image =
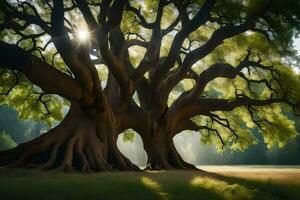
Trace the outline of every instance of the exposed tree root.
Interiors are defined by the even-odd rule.
[[[146,170],[159,170],[164,169],[168,170],[172,169],[189,170],[199,170],[195,166],[183,160],[179,153],[177,151],[172,141],[164,141],[164,139],[161,139],[160,142],[157,141],[146,147],[146,149],[148,156],[148,164],[146,168]]]
[[[11,150],[0,152],[0,166],[9,167],[33,167],[45,170],[74,171],[90,172],[118,170],[125,171],[138,171],[140,169],[129,161],[117,148],[113,133],[108,124],[107,120],[100,121],[96,119],[91,120],[90,118],[80,115],[72,115],[66,117],[64,121],[57,127],[44,134],[38,138],[26,143],[22,144]]]
[[[84,172],[101,171],[121,170],[124,171],[136,171],[140,169],[134,165],[119,152],[115,152],[111,153],[112,158],[109,163],[108,155],[103,154],[105,146],[93,133],[88,137],[84,137],[82,134],[78,133],[67,136],[58,137],[55,135],[48,133],[33,141],[23,144],[9,151],[1,152],[0,161],[0,166],[11,167],[34,167],[45,170],[49,170],[52,169],[62,171],[80,171]]]
[[[32,167],[44,170],[74,171],[91,172],[120,170],[118,171],[141,171],[138,167],[131,163],[131,161],[122,154],[117,147],[117,138],[116,127],[113,117],[107,113],[86,114],[77,104],[71,106],[70,111],[61,124],[46,133],[35,139],[26,143],[22,144],[11,150],[0,152],[0,167]],[[195,166],[184,161],[177,151],[171,139],[166,138],[165,132],[155,132],[155,137],[144,139],[145,149],[148,155],[148,170],[173,169],[180,169],[197,170]]]
[[[168,157],[161,159],[157,159],[153,162],[149,161],[148,165],[145,170],[162,170],[160,169],[170,170],[174,169],[179,170],[199,170],[197,167],[192,164],[188,163],[182,159],[180,155],[176,152],[177,153],[171,156],[169,155]]]

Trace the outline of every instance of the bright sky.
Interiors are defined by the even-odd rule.
[[[295,38],[294,42],[295,48],[298,52],[298,55],[300,55],[300,38]],[[297,69],[295,66],[294,70],[298,73],[300,73],[300,66],[297,66]]]
[[[300,38],[296,38],[294,41],[295,46],[298,51],[299,55],[300,53]]]

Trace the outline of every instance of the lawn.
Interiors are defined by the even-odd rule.
[[[236,167],[202,167],[207,172],[195,171],[169,171],[147,172],[112,172],[106,173],[84,174],[75,173],[71,174],[25,170],[8,170],[4,169],[0,170],[0,200],[23,199],[34,200],[53,199],[58,200],[62,199],[69,200],[77,199],[98,200],[128,200],[167,199],[176,200],[203,199],[207,200],[218,199],[279,199],[300,199],[300,169],[296,168]]]

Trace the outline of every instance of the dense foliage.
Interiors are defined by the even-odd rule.
[[[191,167],[182,160],[175,149],[172,138],[183,130],[193,130],[202,133],[202,142],[215,144],[220,149],[225,146],[235,150],[242,150],[257,142],[257,134],[253,133],[259,130],[268,148],[275,146],[281,147],[297,135],[292,115],[300,116],[300,78],[294,69],[300,63],[293,45],[293,39],[299,35],[300,27],[300,2],[293,0],[188,0],[130,1],[94,0],[84,1],[80,0],[56,1],[40,0],[28,1],[12,0],[0,2],[0,68],[0,103],[9,105],[18,111],[20,119],[35,119],[51,124],[62,120],[67,107],[73,105],[75,112],[70,111],[70,121],[77,119],[73,113],[81,113],[75,130],[70,130],[74,135],[74,140],[86,130],[95,134],[99,138],[98,147],[102,151],[100,160],[110,156],[114,157],[92,168],[106,169],[107,165],[121,166],[113,163],[120,158],[115,147],[116,135],[130,128],[141,134],[149,160],[149,168]],[[65,144],[78,149],[78,156],[86,168],[86,158],[80,147],[82,142],[74,143],[69,141]],[[74,164],[71,153],[67,157],[68,166]],[[128,130],[125,135],[129,141],[133,137]],[[63,131],[70,125],[61,124]],[[68,147],[65,153],[72,152]]]

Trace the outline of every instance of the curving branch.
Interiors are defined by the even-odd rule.
[[[178,1],[177,0],[173,1],[173,2],[179,13],[180,20],[183,25],[186,26],[187,24],[190,20],[188,14],[187,8],[188,6],[191,2],[191,0],[185,1]]]
[[[206,0],[204,4],[200,9],[194,18],[187,23],[176,35],[172,43],[169,53],[167,57],[160,67],[158,67],[154,74],[152,78],[154,82],[160,82],[160,81],[169,71],[174,65],[180,52],[183,43],[186,37],[191,33],[197,29],[208,21],[210,16],[210,12],[216,2],[216,0]]]
[[[226,118],[222,118],[215,114],[211,113],[207,116],[209,116],[212,122],[212,123],[216,123],[220,125],[230,131],[232,135],[228,136],[230,137],[234,137],[235,139],[234,143],[235,142],[238,140],[238,136],[235,130],[232,128],[230,123],[228,119]],[[221,141],[223,146],[225,145],[224,141],[220,135],[218,133],[218,136]]]
[[[146,72],[151,71],[151,75],[155,67],[157,67],[160,58],[159,57],[162,40],[163,36],[163,32],[161,29],[161,22],[163,14],[163,10],[167,3],[165,0],[160,0],[158,6],[157,15],[155,20],[153,23],[151,39],[150,39],[148,47],[144,56],[138,66],[136,70],[132,73],[132,78],[136,86],[140,83],[139,82]]]
[[[207,123],[206,125],[199,125],[194,122],[190,119],[186,119],[188,120],[184,120],[179,123],[178,124],[176,130],[172,133],[171,137],[175,137],[174,136],[182,131],[188,130],[200,132],[202,131],[206,131],[208,134],[209,135],[216,135],[219,139],[222,145],[222,149],[225,145],[225,141],[222,137],[219,131],[216,129],[212,127],[212,123],[210,124]],[[213,123],[213,120],[212,121]]]
[[[264,15],[270,3],[268,3],[260,9],[259,9],[251,15],[246,18],[245,21],[238,25],[228,24],[230,25],[225,25],[213,32],[209,40],[203,45],[187,53],[183,61],[182,67],[175,74],[171,73],[165,78],[164,85],[169,88],[172,88],[184,78],[186,73],[189,71],[194,64],[206,56],[211,52],[217,47],[223,43],[225,39],[231,38],[244,32],[255,28],[257,19],[258,19]],[[209,19],[206,20],[211,20],[211,16],[207,16]],[[174,65],[174,62],[172,62],[170,67]],[[164,72],[167,73],[168,69]]]
[[[149,47],[149,42],[143,41],[136,39],[132,39],[127,41],[126,40],[126,44],[124,46],[125,49],[129,49],[129,48],[134,46],[138,46],[142,47],[146,49]]]
[[[148,23],[144,17],[141,13],[141,8],[138,9],[132,6],[131,6],[129,1],[127,1],[125,5],[127,10],[133,12],[136,16],[136,21],[145,28],[149,29],[153,29],[154,27],[154,23]]]
[[[222,44],[225,39],[229,38],[244,32],[248,30],[255,25],[252,21],[248,21],[238,26],[230,25],[226,26],[219,29],[214,32],[209,40],[205,44],[200,47],[193,50],[187,54],[183,62],[182,66],[177,72],[177,73],[167,77],[165,81],[166,85],[170,84],[174,86],[179,82],[181,81],[184,76],[192,66],[192,65],[206,56],[219,45]]]
[[[8,88],[6,92],[1,92],[0,95],[5,95],[5,96],[9,95],[12,90],[18,85],[20,84],[20,80],[22,76],[22,74],[23,73],[19,72],[12,71],[12,72],[14,75],[15,80],[14,81],[12,85]]]
[[[14,45],[11,45],[0,41],[0,67],[7,69],[16,70],[25,74],[28,79],[34,84],[42,88],[46,92],[50,94],[58,94],[70,100],[71,99],[81,100],[83,97],[83,91],[80,86],[75,80],[63,73],[46,63],[41,61],[39,58],[30,54],[24,50]],[[46,72],[47,76],[43,76]],[[87,96],[84,98],[92,98]]]
[[[196,83],[192,89],[181,94],[177,100],[173,103],[175,108],[177,107],[176,103],[180,105],[185,104],[184,101],[189,102],[199,97],[203,94],[206,87],[210,82],[217,78],[223,78],[234,79],[238,76],[244,79],[247,85],[250,92],[255,96],[255,92],[252,90],[251,83],[265,84],[267,88],[275,94],[279,95],[279,91],[273,87],[274,81],[281,87],[280,81],[278,77],[279,75],[275,68],[272,66],[266,66],[261,63],[261,59],[254,61],[250,60],[251,51],[248,50],[248,52],[241,62],[235,67],[230,64],[226,63],[216,63],[211,66],[207,69],[200,73],[200,75],[196,77]],[[271,75],[271,79],[269,80],[265,78],[257,79],[258,80],[248,78],[241,70],[246,69],[250,72],[250,68],[259,69],[266,71]],[[168,91],[169,91],[173,88],[169,86]]]
[[[4,2],[0,4],[0,10],[2,10],[4,12],[5,16],[5,21],[12,21],[12,19],[17,19],[24,20],[26,23],[26,27],[31,24],[33,24],[37,25],[42,28],[42,29],[48,33],[51,33],[51,30],[47,22],[43,21],[43,20],[39,15],[37,11],[34,6],[27,2],[21,2],[20,6],[21,4],[24,7],[25,4],[30,7],[34,11],[35,15],[31,15],[24,12],[19,11],[9,3],[5,1]]]
[[[198,107],[198,109],[196,109],[202,113],[207,113],[215,111],[230,111],[238,107],[245,106],[263,106],[270,105],[276,103],[287,103],[288,105],[288,100],[285,98],[272,98],[261,100],[257,99],[253,99],[249,97],[245,96],[241,97],[237,97],[236,99],[232,100],[221,99],[205,98],[200,98],[200,99],[195,101],[195,102],[192,106]]]
[[[162,30],[162,35],[164,36],[173,31],[174,29],[175,31],[175,27],[179,24],[180,20],[180,19],[179,15],[167,28]]]
[[[179,120],[188,119],[198,115],[205,115],[210,116],[211,112],[218,111],[231,111],[239,107],[246,106],[244,107],[253,106],[263,106],[270,105],[276,103],[283,103],[292,107],[296,106],[290,102],[286,97],[282,97],[274,98],[276,97],[271,97],[267,99],[253,99],[249,97],[242,94],[238,94],[236,98],[232,100],[226,99],[206,98],[204,97],[192,99],[188,99],[188,95],[183,95],[180,101],[178,101],[171,106],[170,111],[170,115],[175,116],[174,119],[175,123],[181,121]]]
[[[51,97],[50,97],[45,100],[44,99],[44,98],[46,94],[47,93],[42,92],[42,93],[37,92],[33,92],[34,95],[38,95],[38,96],[34,105],[35,106],[36,106],[40,103],[42,105],[46,112],[45,112],[42,110],[39,111],[46,117],[52,113],[50,111],[47,104],[51,101]]]
[[[51,36],[54,44],[57,50],[62,58],[66,64],[70,69],[83,88],[91,95],[94,90],[94,84],[91,72],[87,69],[85,65],[80,61],[77,55],[77,49],[75,47],[68,34],[68,32],[64,25],[64,8],[62,0],[58,0],[53,2],[53,7],[51,17]]]
[[[107,1],[102,2],[100,6],[101,7],[101,11],[99,15],[99,24],[98,24],[91,11],[86,1],[80,0],[76,0],[77,4],[85,19],[85,20],[89,27],[90,31],[94,36],[97,40],[98,45],[103,59],[114,76],[119,84],[121,95],[121,101],[126,105],[133,92],[132,83],[128,75],[128,72],[124,66],[121,60],[117,58],[109,48],[109,39],[108,32],[111,34],[116,33],[124,34],[120,32],[119,27],[121,22],[124,4],[124,1],[115,1],[110,9],[109,4],[111,2]],[[111,11],[111,13],[119,13],[116,15],[109,15],[107,11]],[[123,50],[123,44],[119,44],[119,48]],[[107,23],[106,18],[110,19]]]

